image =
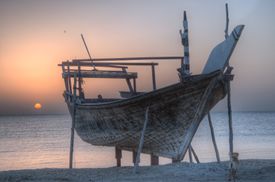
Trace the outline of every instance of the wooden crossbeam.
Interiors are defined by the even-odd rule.
[[[79,62],[63,62],[62,64],[58,64],[58,66],[62,66],[62,65],[66,66],[70,65],[68,66],[78,66],[78,65],[86,67],[93,67],[95,65],[97,67],[104,67],[119,68],[129,68],[126,66],[124,66],[113,63],[94,63],[94,64],[87,62],[81,62],[77,61]]]
[[[137,78],[137,74],[136,72],[132,72],[114,71],[101,71],[95,70],[97,71],[81,71],[79,74],[78,72],[76,73],[77,77],[88,78],[115,78],[128,79],[132,79]],[[73,77],[75,72],[67,72],[63,73],[63,78],[68,77]]]
[[[92,60],[95,61],[123,61],[140,60],[180,60],[184,58],[181,56],[160,56],[158,57],[129,57],[113,58],[93,58]],[[91,60],[92,59],[75,59],[71,61],[76,61],[91,62]]]

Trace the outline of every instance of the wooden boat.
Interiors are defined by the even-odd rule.
[[[238,25],[224,41],[215,47],[211,53],[202,73],[198,75],[193,75],[185,74],[188,67],[184,61],[185,57],[176,56],[172,57],[122,58],[81,59],[62,62],[63,76],[65,83],[65,89],[64,96],[73,120],[73,127],[82,140],[94,145],[105,146],[115,146],[124,150],[137,151],[139,145],[141,140],[141,132],[144,128],[145,116],[147,112],[148,123],[145,130],[142,151],[144,153],[171,158],[175,160],[182,160],[199,125],[204,116],[221,100],[227,95],[226,84],[231,77],[230,73],[229,60],[244,27],[243,25]],[[129,87],[129,92],[121,92],[122,98],[108,99],[100,97],[91,99],[85,98],[82,87],[83,78],[108,78],[125,79]],[[182,65],[179,70],[180,82],[160,89],[156,89],[154,69],[159,63],[143,62],[133,63],[132,60],[158,60],[161,59],[172,60],[177,59],[181,61]],[[153,84],[154,90],[146,93],[137,92],[136,85],[137,73],[127,71],[128,66],[132,65],[139,66],[151,66],[152,70]],[[113,68],[111,70],[100,70],[101,67]],[[186,42],[184,39],[182,43],[186,46]]]

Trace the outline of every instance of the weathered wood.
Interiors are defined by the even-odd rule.
[[[152,82],[153,90],[156,90],[156,81],[155,72],[155,68],[153,64],[151,68],[152,70]]]
[[[152,72],[152,82],[153,90],[156,90],[156,81],[155,70],[155,66],[153,65],[151,66]],[[154,155],[155,154],[152,154],[150,155],[151,159],[151,165],[158,165],[159,163],[159,157]]]
[[[209,83],[202,96],[199,103],[194,116],[191,122],[191,125],[185,135],[182,142],[180,147],[179,148],[179,154],[178,156],[179,160],[183,160],[184,157],[188,148],[197,129],[203,116],[204,116],[205,108],[207,102],[209,98],[213,92],[213,90],[216,86],[219,78],[221,77],[218,76]]]
[[[207,117],[208,115],[208,120],[211,133],[211,136],[213,144],[215,151],[217,162],[220,163],[220,158],[219,153],[216,142],[215,138],[214,129],[212,124],[210,112],[208,112]]]
[[[189,47],[188,30],[188,23],[186,13],[186,11],[184,11],[184,15],[183,22],[184,31],[183,34],[181,29],[180,32],[181,37],[182,41],[182,45],[184,46],[184,61],[183,59],[184,63],[182,64],[181,71],[181,76],[188,76],[190,75],[190,71],[189,54]]]
[[[196,153],[195,152],[195,151],[192,146],[193,145],[190,145],[191,151],[192,152],[195,159],[197,163],[200,163],[199,159]]]
[[[117,167],[121,167],[121,162],[122,154],[122,150],[118,147],[116,145],[115,150],[115,155],[117,162]]]
[[[150,118],[152,118],[152,124],[148,125],[148,131],[146,131],[144,141],[143,153],[152,154],[165,157],[174,158],[178,155],[180,146],[192,123],[192,119],[195,115],[195,111],[202,96],[210,82],[218,76],[218,72],[206,75],[192,76],[187,80],[182,83],[179,83],[134,97],[127,99],[107,100],[100,103],[93,101],[82,103],[78,106],[78,114],[76,130],[79,136],[85,141],[94,145],[113,146],[119,145],[122,150],[131,150],[139,144],[140,136],[138,131],[142,130],[144,118],[144,107],[150,105]],[[224,89],[223,82],[218,83],[212,93],[216,97],[211,97],[209,104],[205,109],[211,109],[218,101],[224,97]],[[174,113],[179,110],[180,114]],[[205,115],[202,112],[202,117]],[[102,131],[109,131],[107,132],[100,132]]]
[[[149,110],[149,106],[147,106],[145,113],[145,119],[142,131],[141,132],[140,140],[137,152],[136,160],[134,166],[134,170],[135,174],[137,172],[137,168],[140,162],[140,154],[141,154],[144,141],[145,132],[147,127],[148,121]]]
[[[135,77],[133,80],[134,92],[136,93],[137,92],[136,79]]]
[[[111,62],[99,62],[93,63],[97,66],[108,66],[112,67],[111,66],[120,68],[128,66],[149,66],[153,65],[156,66],[160,64],[156,62],[125,62],[127,61],[123,62],[109,61]],[[72,60],[73,61],[69,63],[73,66],[74,66],[79,63],[83,66],[89,66],[93,65],[91,63],[86,61]],[[57,64],[60,66],[63,64]],[[67,64],[66,61],[65,64]]]
[[[79,65],[83,67],[92,67],[93,65],[92,63],[88,62],[75,61],[73,62],[62,62],[62,64],[58,64],[58,66],[62,66],[62,65],[66,66],[70,65],[71,66],[77,66]],[[118,68],[128,68],[127,66],[123,66],[115,63],[109,62],[101,62],[99,63],[95,63],[93,64],[97,67],[103,67]],[[149,65],[151,65],[150,63]]]
[[[68,83],[69,91],[72,95],[73,94],[72,91],[73,89],[72,88],[71,79],[69,75],[71,74],[70,69],[70,65],[67,65],[67,69],[68,75],[67,74]],[[64,72],[63,71],[63,73],[64,73]]]
[[[189,158],[189,162],[192,163],[193,163],[192,153],[190,145],[188,149]]]
[[[176,158],[172,158],[172,162],[173,164],[176,163],[180,163],[181,161],[180,160]]]
[[[159,165],[159,157],[153,154],[151,154],[150,157],[151,161],[150,159],[150,163],[153,167],[155,165]]]
[[[231,94],[230,81],[228,81],[226,85],[227,87],[227,93],[228,91],[227,99],[228,115],[229,132],[229,142],[230,160],[232,159],[233,149],[233,134],[232,119],[231,101]]]
[[[120,92],[120,96],[123,98],[130,98],[134,96],[146,93],[147,92],[134,92],[134,93],[127,91],[118,91]]]
[[[130,79],[137,78],[137,74],[136,72],[132,72],[114,71],[101,71],[98,70],[94,71],[81,71],[81,72],[80,76],[77,72],[77,77],[81,76],[83,78],[109,78],[124,79],[128,78]],[[63,73],[63,77],[65,77],[70,76],[68,77],[73,77],[75,72],[66,72],[68,73]]]
[[[69,92],[68,83],[68,78],[66,77],[64,78],[63,78],[65,86],[65,91],[66,93]],[[65,72],[65,67],[66,66],[62,65],[62,71]],[[66,98],[66,102],[68,100],[68,96],[66,94],[65,100]]]
[[[81,83],[82,81],[81,78],[82,80],[81,75],[81,68],[79,64],[78,67],[78,76],[79,74],[78,81],[78,93],[79,91],[78,95],[80,96],[82,92],[82,84]]]
[[[225,5],[226,13],[226,25],[224,33],[225,31],[225,39],[229,38],[228,37],[228,33],[229,19],[228,6],[227,2]]]
[[[159,56],[157,57],[129,57],[113,58],[97,58],[91,59],[94,61],[124,61],[141,60],[178,60],[183,59],[183,56]],[[90,61],[90,59],[75,59],[72,61]]]
[[[81,34],[81,37],[85,46],[87,52],[91,62],[93,65],[94,70],[96,70],[94,63],[90,54],[90,52],[84,38],[83,34]]]
[[[137,153],[134,149],[132,152],[132,161],[134,165],[136,162]]]
[[[126,77],[125,79],[128,86],[129,90],[133,95],[134,91],[134,90],[129,77]],[[122,68],[122,73],[123,71],[126,75],[128,73],[125,68]]]
[[[152,72],[152,82],[153,90],[156,90],[156,80],[155,73],[155,69],[154,65],[151,66]],[[150,155],[151,161],[151,165],[158,165],[159,163],[159,157],[153,154]]]
[[[244,25],[238,25],[240,26],[236,26],[228,38],[216,46],[211,52],[206,63],[202,73],[209,73],[214,71],[219,70],[223,72],[228,65],[229,61],[230,58],[235,48],[239,38],[244,28]]]
[[[74,89],[73,98],[73,109],[72,120],[71,133],[70,146],[70,150],[69,165],[70,170],[73,166],[73,159],[74,143],[74,135],[75,123],[76,107],[76,80],[77,82],[76,73],[74,76],[74,80],[73,91]]]

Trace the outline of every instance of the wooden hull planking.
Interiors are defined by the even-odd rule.
[[[179,150],[182,145],[183,140],[190,127],[203,95],[209,84],[213,79],[217,79],[221,74],[217,73],[211,74],[196,76],[189,80],[131,98],[107,103],[95,104],[80,104],[76,105],[75,128],[78,134],[84,141],[94,145],[107,146],[116,146],[125,150],[137,150],[144,121],[146,107],[149,106],[149,122],[145,134],[142,152],[170,158],[179,158],[182,152]],[[226,93],[223,81],[219,80],[212,91],[207,101],[202,113],[198,118],[199,123],[208,111],[219,101],[225,97]],[[71,112],[73,108],[73,103],[68,102],[68,106]]]

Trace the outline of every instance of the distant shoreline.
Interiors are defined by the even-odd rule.
[[[7,181],[11,182],[16,181],[23,181],[27,182],[40,181],[74,181],[78,182],[93,181],[143,181],[141,182],[150,181],[179,181],[183,182],[188,181],[228,181],[228,161],[219,164],[215,162],[195,164],[193,163],[180,163],[157,166],[145,166],[138,168],[138,174],[133,174],[133,167],[127,167],[95,168],[71,169],[52,169],[48,168],[44,169],[23,170],[5,171],[0,172],[0,181]],[[275,159],[266,160],[258,159],[240,160],[239,169],[237,175],[238,176],[237,181],[240,182],[259,181],[264,182],[271,181],[275,181]]]

